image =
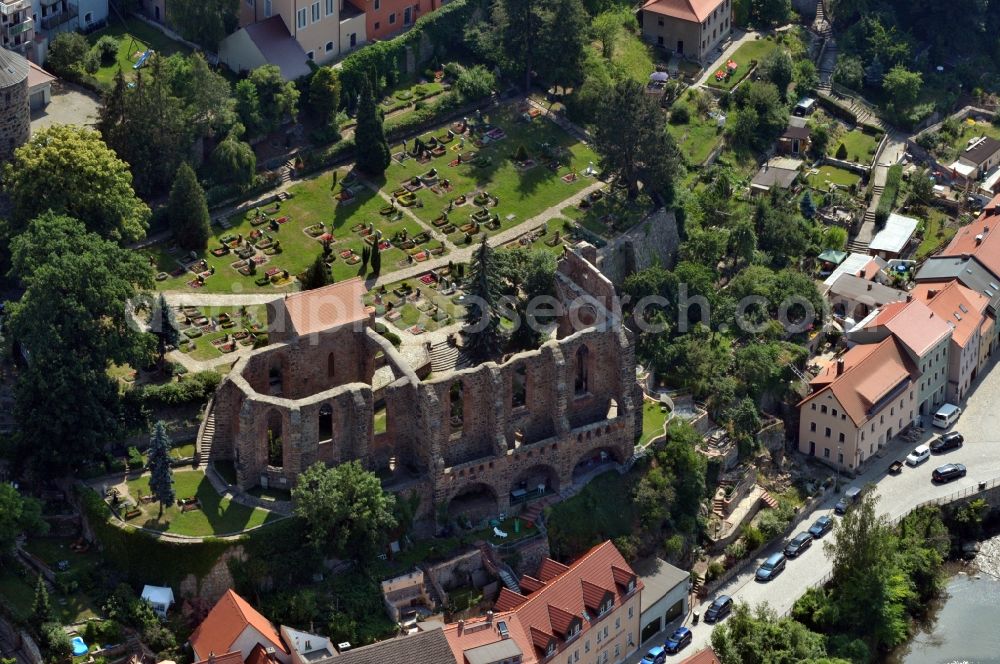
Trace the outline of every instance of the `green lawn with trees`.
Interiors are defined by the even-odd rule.
[[[844,188],[848,188],[859,183],[862,178],[854,172],[834,166],[828,165],[822,165],[814,172],[810,171],[806,173],[805,178],[808,185],[815,190],[824,192],[829,190],[831,185],[836,185]]]
[[[881,136],[857,129],[846,132],[830,140],[827,146],[826,155],[832,157],[866,165],[870,163],[880,140]],[[838,154],[845,154],[845,157],[839,157]],[[845,150],[839,149],[842,144]]]
[[[116,74],[120,71],[130,80],[134,79],[139,71],[134,68],[140,57],[146,50],[151,49],[164,58],[175,53],[187,54],[191,52],[187,46],[171,39],[159,30],[135,18],[127,18],[124,22],[117,20],[110,21],[108,27],[88,34],[87,39],[92,46],[97,44],[104,37],[110,37],[116,40],[117,48],[112,59],[102,59],[101,66],[93,76],[101,85],[110,86]]]
[[[766,37],[746,42],[738,47],[731,57],[738,67],[732,75],[722,81],[717,81],[714,76],[715,72],[710,72],[706,84],[714,88],[725,90],[730,90],[747,75],[749,69],[754,62],[759,64],[765,57],[778,48],[778,44],[773,37]]]

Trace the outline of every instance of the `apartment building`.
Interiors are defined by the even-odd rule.
[[[444,632],[457,662],[536,664],[542,662],[575,664],[581,662],[604,664],[622,662],[637,650],[639,644],[642,583],[611,542],[607,541],[593,548],[568,567],[549,558],[542,561],[536,576],[524,576],[520,581],[520,593],[503,588],[492,612],[484,617],[445,625]]]
[[[43,65],[49,42],[60,32],[80,30],[87,33],[106,24],[108,13],[108,0],[0,0],[0,45],[21,54],[37,64]]]
[[[920,390],[920,371],[904,344],[894,334],[877,343],[856,345],[822,371],[809,384],[811,393],[799,403],[800,420],[798,450],[831,466],[846,470],[858,469],[900,431],[913,423],[918,413],[917,397]]]
[[[445,0],[350,0],[360,11],[364,12],[366,19],[366,32],[369,40],[381,40],[389,38],[411,27],[423,14],[436,10],[443,4]]]
[[[647,0],[638,14],[644,39],[677,55],[703,63],[709,60],[712,52],[732,34],[732,0]]]

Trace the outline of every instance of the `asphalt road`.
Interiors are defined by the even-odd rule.
[[[878,511],[895,519],[922,502],[951,495],[956,492],[1000,477],[1000,410],[996,406],[1000,401],[1000,370],[991,370],[986,374],[964,406],[964,413],[951,429],[962,432],[966,440],[963,447],[931,458],[917,468],[905,467],[900,475],[888,475],[885,470],[894,460],[903,459],[916,445],[934,439],[941,431],[927,429],[923,440],[916,442],[894,440],[884,457],[876,460],[866,472],[849,484],[859,486],[874,482],[879,496]],[[753,606],[766,602],[780,614],[787,612],[807,588],[820,582],[831,570],[832,566],[821,543],[816,543],[796,559],[788,560],[785,571],[768,584],[754,581],[754,572],[763,559],[759,559],[698,607],[699,614],[703,616],[710,602],[719,594],[730,594],[737,603],[746,603]],[[933,469],[946,463],[964,463],[968,469],[967,477],[937,487],[930,480]],[[713,626],[702,623],[692,626],[689,618],[686,624],[693,630],[693,642],[682,654],[689,655],[709,645]],[[795,530],[807,530],[816,517],[830,513],[840,494],[831,494],[829,498]],[[831,540],[831,532],[822,539]]]

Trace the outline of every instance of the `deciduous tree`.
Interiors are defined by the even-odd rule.
[[[370,559],[386,541],[389,531],[397,525],[394,515],[395,497],[383,491],[379,479],[372,473],[364,469],[357,460],[329,467],[319,461],[299,476],[297,485],[292,491],[295,513],[306,522],[309,540],[317,547],[329,547],[335,556],[361,561]]]
[[[12,551],[15,541],[22,533],[29,532],[35,535],[45,535],[48,531],[48,524],[41,516],[41,503],[34,498],[23,496],[12,484],[0,483],[0,556],[5,556]]]
[[[29,143],[17,149],[13,161],[4,167],[4,189],[11,198],[14,208],[9,231],[11,237],[23,231],[31,220],[46,211],[69,215],[82,221],[87,230],[117,242],[130,242],[144,238],[150,215],[149,207],[135,196],[129,167],[102,140],[100,135],[92,130],[70,125],[55,125],[36,132]]]

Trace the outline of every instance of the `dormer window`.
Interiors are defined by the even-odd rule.
[[[627,590],[628,592],[632,592],[635,588],[635,579],[630,579],[627,586]]]
[[[581,627],[580,622],[574,622],[569,628],[566,639],[568,641],[580,633]]]
[[[555,643],[551,642],[547,645],[546,652],[546,656],[550,656],[554,654],[555,650]]]
[[[613,599],[608,599],[601,605],[600,610],[600,614],[602,615],[610,611],[613,605]]]

